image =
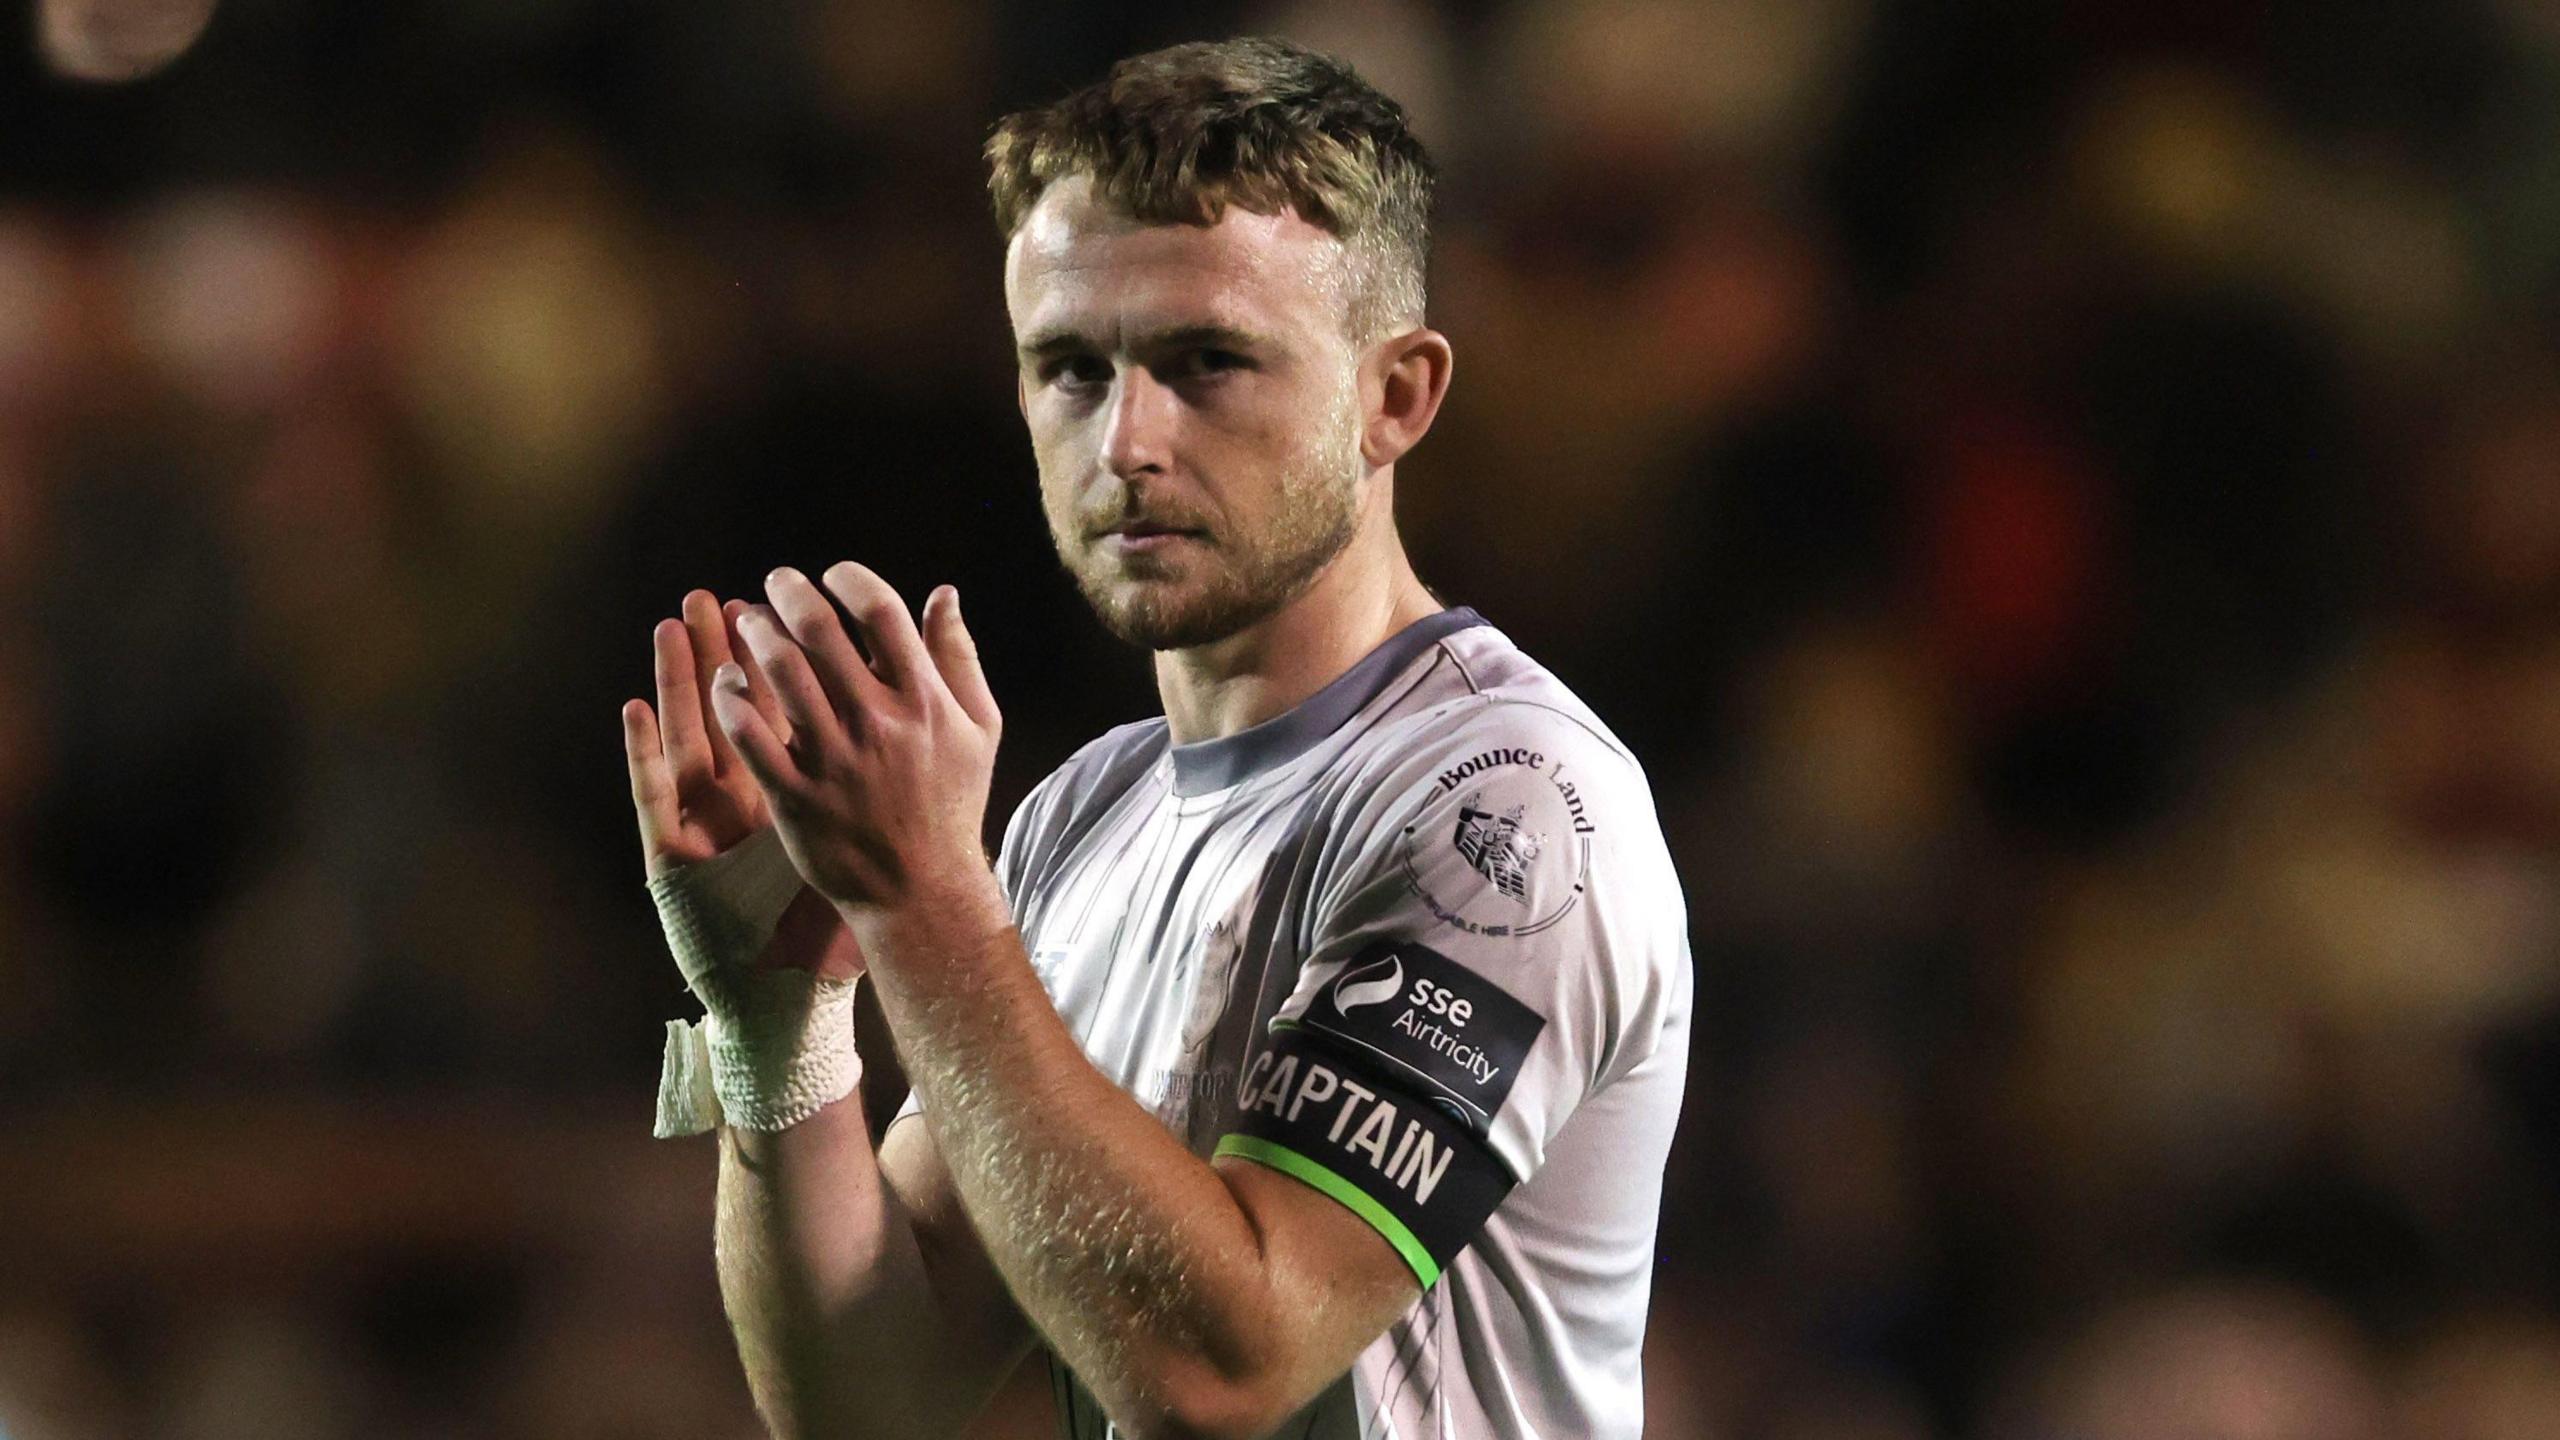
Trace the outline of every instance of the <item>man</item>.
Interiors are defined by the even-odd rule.
[[[1691,991],[1682,901],[1639,768],[1581,703],[1471,611],[1444,609],[1414,577],[1392,519],[1395,462],[1429,430],[1451,373],[1450,345],[1421,322],[1430,167],[1395,106],[1338,63],[1269,40],[1180,47],[1122,62],[1102,84],[1003,122],[989,145],[1024,412],[1057,552],[1107,627],[1154,652],[1165,718],[1115,730],[1077,752],[1016,811],[992,869],[980,840],[999,716],[951,588],[936,589],[917,618],[864,566],[776,572],[753,608],[696,595],[656,633],[659,704],[626,707],[626,743],[654,893],[707,1022],[671,1034],[661,1133],[721,1126],[718,1270],[753,1393],[785,1435],[952,1435],[1031,1349],[1045,1350],[1066,1432],[1079,1436],[1636,1437],[1641,1424],[1640,1348],[1664,1158],[1681,1096]],[[847,1019],[853,974],[867,975],[914,1091],[874,1148]]]

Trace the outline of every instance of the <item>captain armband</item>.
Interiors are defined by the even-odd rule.
[[[1427,1290],[1477,1233],[1517,1182],[1507,1167],[1474,1130],[1447,1110],[1381,1075],[1340,1046],[1300,1027],[1279,1028],[1248,1069],[1240,1090],[1237,1130],[1221,1139],[1214,1153],[1256,1160],[1322,1191],[1358,1214],[1390,1242]]]
[[[1366,946],[1315,991],[1296,1017],[1275,1021],[1269,1043],[1248,1069],[1239,1093],[1237,1133],[1222,1140],[1218,1153],[1242,1155],[1285,1171],[1341,1201],[1375,1226],[1406,1259],[1426,1288],[1480,1229],[1519,1179],[1486,1138],[1546,1025],[1544,1017],[1483,976],[1419,942],[1388,940]]]

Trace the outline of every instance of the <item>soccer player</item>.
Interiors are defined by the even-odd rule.
[[[706,1021],[671,1027],[660,1133],[720,1128],[717,1268],[753,1394],[785,1435],[952,1435],[1036,1348],[1071,1436],[1637,1437],[1640,1352],[1665,1156],[1682,1092],[1692,990],[1682,898],[1638,764],[1566,687],[1470,610],[1443,608],[1409,566],[1392,514],[1395,463],[1427,433],[1451,377],[1451,345],[1422,322],[1431,167],[1395,105],[1337,62],[1270,40],[1183,46],[1121,62],[1100,84],[1002,122],[989,145],[1021,399],[1056,551],[1107,628],[1153,653],[1164,717],[1112,730],[1071,756],[1014,813],[992,866],[981,845],[999,715],[953,590],[936,588],[917,617],[864,566],[769,576],[764,604],[722,608],[700,591],[656,631],[658,704],[625,707],[626,745],[654,895]],[[880,1137],[867,1128],[848,1018],[853,975],[872,987],[914,1089]]]

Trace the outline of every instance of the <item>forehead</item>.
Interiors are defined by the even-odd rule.
[[[1350,300],[1347,250],[1333,235],[1290,212],[1264,216],[1230,205],[1213,226],[1143,222],[1096,198],[1088,178],[1076,175],[1051,184],[1017,230],[1007,248],[1005,284],[1008,308],[1017,338],[1069,328],[1107,345],[1126,335],[1211,323],[1257,333],[1310,333],[1337,328]]]

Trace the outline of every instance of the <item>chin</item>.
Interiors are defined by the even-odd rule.
[[[1105,628],[1122,642],[1153,651],[1187,649],[1224,640],[1267,617],[1277,607],[1249,597],[1157,582],[1120,580],[1086,587],[1086,597]]]
[[[1126,643],[1153,651],[1182,650],[1217,643],[1261,623],[1302,596],[1342,550],[1350,533],[1344,529],[1276,564],[1220,555],[1144,556],[1069,567],[1079,589],[1107,630]]]

